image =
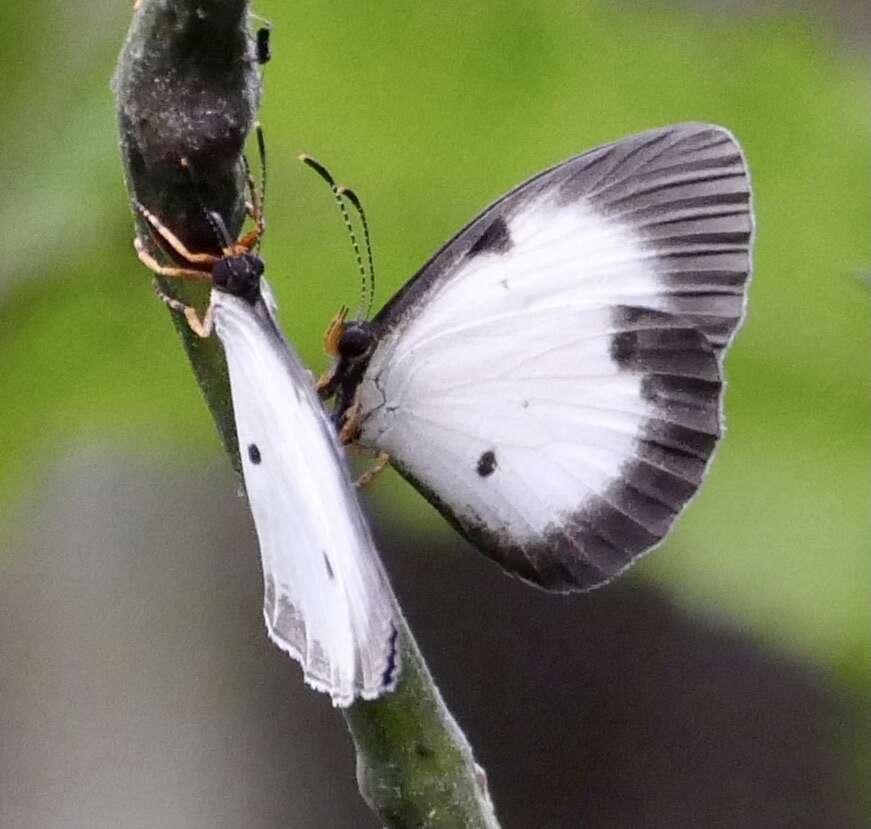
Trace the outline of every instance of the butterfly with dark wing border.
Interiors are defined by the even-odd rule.
[[[610,580],[663,540],[701,485],[723,429],[723,357],[745,315],[753,232],[750,179],[742,149],[729,131],[716,125],[687,123],[650,131],[584,153],[535,176],[495,202],[444,246],[370,322],[337,320],[328,335],[336,360],[320,386],[324,398],[335,397],[334,413],[343,441],[389,455],[392,465],[438,508],[458,531],[508,571],[534,584],[555,591],[589,590]]]

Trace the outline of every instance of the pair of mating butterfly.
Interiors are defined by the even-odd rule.
[[[608,581],[661,541],[700,486],[722,430],[723,358],[745,312],[753,227],[748,172],[740,146],[727,130],[707,124],[683,124],[644,133],[585,153],[537,175],[494,203],[446,244],[370,322],[348,322],[340,315],[327,337],[337,357],[320,396],[336,398],[331,424],[307,373],[277,326],[275,304],[254,250],[263,226],[251,186],[256,230],[234,244],[227,236],[222,257],[191,254],[143,207],[153,231],[193,267],[163,268],[136,242],[144,263],[168,276],[211,278],[213,289],[206,319],[170,300],[203,336],[214,326],[226,353],[245,482],[260,544],[265,581],[265,619],[270,638],[302,664],[307,683],[329,693],[337,706],[380,695],[394,687],[400,664],[392,594],[345,468],[334,424],[341,425],[342,440],[389,455],[392,463],[463,535],[505,569],[538,586],[557,591],[586,590]]]

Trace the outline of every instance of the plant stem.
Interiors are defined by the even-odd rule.
[[[219,244],[202,208],[204,203],[223,216],[231,234],[238,234],[245,219],[243,146],[255,120],[262,80],[247,22],[248,6],[246,0],[142,0],[134,14],[115,77],[122,156],[129,195],[161,218],[191,250],[220,253]],[[387,827],[413,829],[498,829],[482,770],[475,764],[470,746],[442,700],[405,621],[399,616],[402,668],[398,690],[378,700],[356,703],[343,711],[356,746],[358,783],[364,799]],[[224,356],[216,337],[200,340],[177,315],[172,315],[225,447],[238,473],[241,469]],[[204,305],[208,289],[200,285],[174,282],[171,289],[183,302]],[[160,255],[141,216],[135,213],[137,235],[154,255]]]

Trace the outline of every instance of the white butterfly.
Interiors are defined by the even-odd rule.
[[[136,205],[155,230],[191,268],[160,266],[137,240],[136,247],[143,262],[157,272],[170,277],[211,280],[213,286],[209,308],[201,323],[194,310],[160,293],[166,303],[185,314],[196,333],[207,337],[214,326],[226,354],[236,428],[246,489],[259,540],[265,583],[264,619],[271,640],[301,663],[306,683],[331,695],[334,705],[347,706],[357,698],[372,699],[396,687],[399,665],[395,604],[369,530],[354,493],[334,431],[315,392],[312,380],[276,323],[277,310],[267,283],[261,278],[264,263],[250,251],[260,235],[254,234],[232,244],[218,214],[209,217],[226,241],[222,257],[193,254],[146,209]]]
[[[708,124],[682,124],[648,132],[587,152],[534,177],[492,205],[441,249],[371,322],[338,322],[331,335],[337,360],[322,384],[323,396],[334,396],[343,439],[388,454],[393,464],[469,540],[511,572],[536,585],[559,591],[586,589],[605,583],[662,540],[701,484],[722,431],[723,355],[744,317],[753,228],[748,171],[740,145],[726,129]]]

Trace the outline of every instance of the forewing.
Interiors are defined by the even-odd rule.
[[[329,424],[314,393],[311,380],[276,327],[269,306],[261,300],[255,309],[243,300],[215,291],[213,297],[216,328],[227,357],[235,418],[246,489],[259,540],[265,581],[264,617],[270,638],[301,663],[307,683],[331,694],[335,705],[349,705],[355,697],[374,698],[394,686],[397,672],[396,636],[392,595]]]
[[[380,339],[358,393],[363,413],[361,443],[389,452],[395,464],[461,531],[510,570],[551,589],[585,589],[606,581],[663,538],[701,483],[721,430],[722,355],[744,316],[752,230],[749,179],[741,150],[727,130],[690,123],[651,132],[581,155],[529,181],[492,206],[448,244],[377,318]]]

